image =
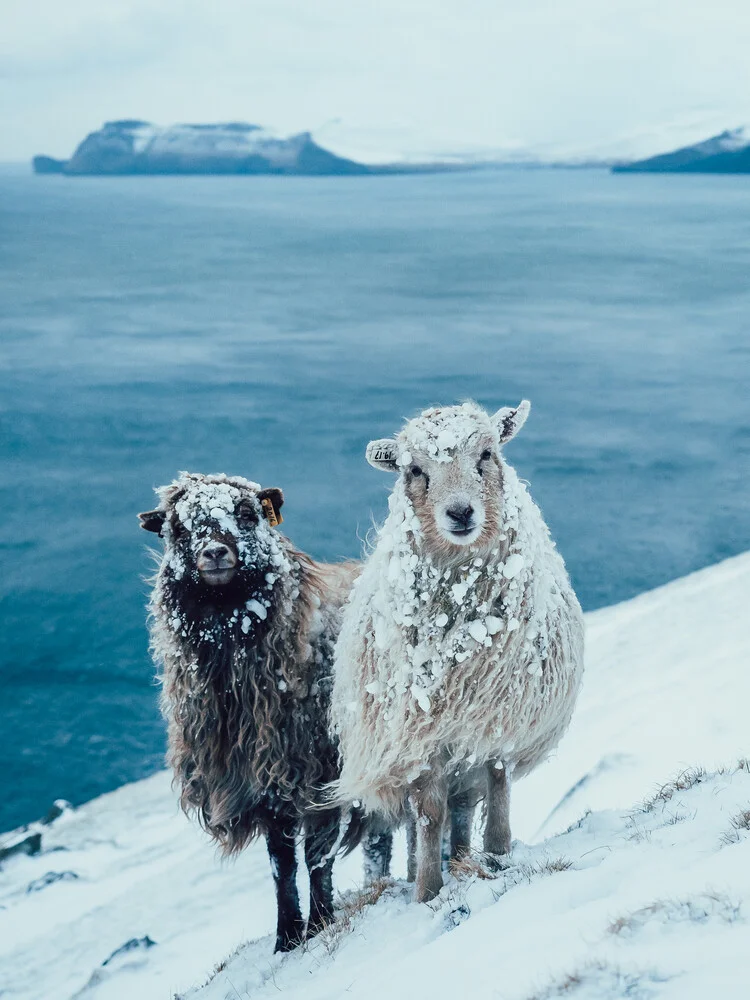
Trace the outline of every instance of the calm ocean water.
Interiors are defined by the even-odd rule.
[[[286,491],[285,528],[299,544],[326,560],[358,554],[372,515],[383,516],[389,480],[364,463],[364,445],[425,405],[474,397],[490,408],[530,397],[532,418],[507,452],[546,513],[586,609],[617,601],[750,547],[750,185],[746,178],[616,176],[594,171],[505,171],[458,175],[340,179],[234,178],[74,179],[30,176],[8,168],[0,172],[0,685],[0,830],[40,815],[57,795],[79,802],[160,767],[164,742],[143,625],[149,563],[135,513],[152,505],[152,489],[183,469],[243,474]]]

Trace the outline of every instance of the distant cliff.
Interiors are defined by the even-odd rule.
[[[739,128],[733,130],[729,130],[695,145],[684,147],[672,152],[625,164],[619,164],[613,167],[614,172],[682,172],[705,173],[750,173],[750,129]]]
[[[102,128],[86,137],[67,161],[41,156],[34,157],[32,162],[35,173],[59,173],[67,175],[283,174],[296,175],[349,175],[382,172],[382,168],[374,168],[336,155],[319,146],[306,131],[286,138],[278,138],[260,126],[242,123],[177,125],[160,128],[138,119],[106,122]]]

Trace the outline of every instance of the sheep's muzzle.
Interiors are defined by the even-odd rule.
[[[203,548],[197,557],[197,567],[203,580],[211,586],[222,586],[228,584],[235,575],[238,559],[236,553],[226,544],[222,542],[212,541]]]

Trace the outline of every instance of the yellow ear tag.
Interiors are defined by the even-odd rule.
[[[266,519],[271,527],[276,527],[283,522],[283,518],[280,512],[276,510],[270,498],[266,497],[261,500],[261,505],[264,511]]]

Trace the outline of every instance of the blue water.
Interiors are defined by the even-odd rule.
[[[135,513],[152,505],[152,489],[183,469],[243,474],[286,490],[285,529],[320,559],[356,555],[373,514],[383,516],[389,480],[363,461],[368,439],[389,434],[423,405],[472,396],[491,408],[529,396],[533,414],[508,454],[544,509],[586,609],[617,601],[750,547],[750,185],[747,178],[630,176],[591,171],[486,172],[462,175],[325,179],[283,178],[79,179],[36,177],[9,168],[0,172],[0,676],[0,830],[40,815],[57,795],[79,802],[159,767],[164,747],[143,623],[148,561]]]

